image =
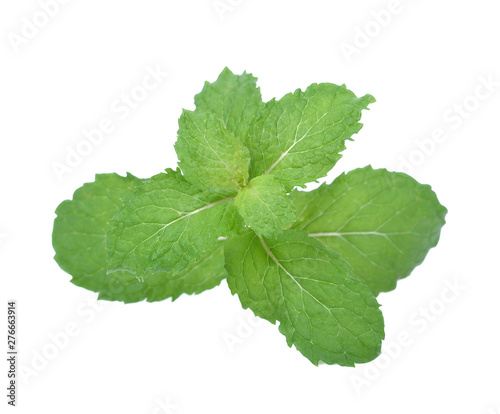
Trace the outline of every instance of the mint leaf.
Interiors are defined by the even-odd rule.
[[[125,178],[115,174],[97,174],[95,182],[85,184],[75,192],[72,200],[63,201],[56,210],[57,217],[54,222],[53,237],[53,245],[56,252],[55,259],[61,268],[72,276],[72,282],[76,285],[98,293],[100,299],[121,301],[127,303],[145,300],[152,301],[163,300],[170,297],[174,300],[183,293],[190,294],[198,293],[216,286],[227,276],[224,266],[223,242],[217,242],[214,248],[203,256],[199,261],[191,263],[186,270],[174,276],[164,272],[151,273],[141,279],[128,272],[118,271],[107,275],[107,265],[105,243],[105,235],[110,227],[108,222],[118,211],[124,197],[132,195],[141,180],[129,174]]]
[[[94,182],[85,184],[76,190],[72,200],[65,200],[57,207],[52,236],[52,243],[56,253],[54,259],[63,270],[73,276],[71,282],[78,286],[97,292],[101,290],[106,275],[107,261],[106,263],[105,235],[109,228],[108,221],[119,209],[122,203],[121,199],[132,195],[141,180],[129,174],[125,177],[114,174],[97,174]]]
[[[292,198],[285,193],[284,187],[278,180],[271,176],[267,175],[254,178],[246,187],[240,190],[235,200],[235,204],[246,225],[250,227],[260,236],[271,238],[275,237],[296,220],[296,213]]]
[[[108,253],[108,273],[119,270],[128,271],[142,277],[150,271],[165,271],[175,274],[185,269],[190,263],[200,259],[206,252],[212,248],[220,236],[227,236],[237,224],[237,215],[232,196],[218,192],[200,190],[185,180],[179,171],[167,170],[166,174],[162,173],[144,181],[132,197],[126,200],[123,206],[110,222],[112,229],[107,233],[106,242]]]
[[[194,185],[204,189],[216,187],[237,189],[247,184],[250,158],[248,149],[225,128],[221,120],[214,113],[197,113],[184,110],[179,120],[178,140],[174,146],[180,161],[179,166],[182,170],[186,179]]]
[[[219,76],[216,81],[212,83],[206,82],[202,91],[195,96],[195,101],[197,112],[207,111],[216,114],[223,122],[228,131],[232,132],[241,142],[245,142],[251,125],[251,121],[262,104],[260,89],[256,86],[257,78],[245,72],[241,75],[235,75],[226,67]]]
[[[282,181],[289,192],[294,186],[303,186],[308,183],[326,175],[341,157],[339,153],[345,149],[344,142],[361,129],[360,119],[362,110],[367,108],[368,104],[374,102],[374,98],[368,94],[359,99],[343,85],[339,86],[331,84],[323,83],[310,85],[305,92],[298,90],[285,96],[278,101],[272,100],[265,104],[254,123],[248,142],[252,158],[250,178],[265,174],[271,174]]]
[[[104,276],[111,288],[100,288],[99,299],[110,300],[119,300],[127,303],[140,301],[145,299],[149,302],[159,301],[169,298],[173,301],[183,294],[198,294],[219,285],[221,281],[227,277],[224,265],[223,242],[218,241],[213,248],[198,260],[189,264],[185,270],[174,275],[166,272],[150,272],[143,277],[139,278],[128,272],[114,272]]]
[[[267,277],[273,264],[269,256],[261,244],[257,235],[249,229],[238,235],[227,240],[224,248],[225,262],[226,269],[229,275],[227,281],[229,287],[233,295],[237,293],[244,309],[250,308],[255,315],[265,319],[274,324],[279,318],[275,304],[277,300],[275,292],[275,275],[272,277]]]
[[[340,253],[353,267],[354,275],[368,285],[374,294],[395,289],[397,280],[406,277],[423,261],[429,250],[437,244],[447,211],[439,202],[435,194],[428,185],[422,185],[404,173],[389,172],[384,169],[373,170],[370,165],[341,175],[330,185],[323,185],[311,192],[294,191],[293,194],[297,208],[298,220],[292,227],[308,231],[331,249]]]
[[[300,231],[288,230],[274,240],[261,239],[250,230],[226,242],[226,267],[229,273],[228,282],[232,292],[239,295],[243,307],[252,309],[256,314],[273,322],[277,319],[280,323],[279,330],[286,336],[289,347],[293,345],[316,366],[321,360],[325,363],[352,366],[356,363],[368,362],[379,355],[384,334],[383,319],[377,301],[366,285],[352,276],[350,265],[336,253],[329,250],[321,243]]]
[[[198,294],[213,288],[221,283],[221,281],[227,278],[227,273],[224,266],[224,241],[217,241],[212,249],[199,259],[191,264],[183,271],[175,275],[170,275],[166,281],[162,278],[157,278],[150,282],[156,281],[150,292],[149,297],[153,300],[163,300],[163,298],[170,297],[174,300],[178,298],[182,294]],[[154,279],[155,273],[151,276]]]

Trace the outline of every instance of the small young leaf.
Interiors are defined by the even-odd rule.
[[[127,303],[145,300],[152,301],[163,300],[170,297],[174,300],[184,293],[189,294],[199,293],[217,286],[227,275],[224,267],[223,242],[217,242],[216,246],[198,261],[191,263],[186,270],[174,276],[164,272],[150,273],[141,279],[128,272],[118,271],[107,275],[107,267],[105,243],[105,235],[110,227],[108,221],[118,212],[122,198],[131,196],[141,181],[130,174],[125,177],[114,174],[98,174],[94,182],[85,184],[75,192],[72,200],[63,201],[56,210],[57,217],[54,222],[53,245],[56,252],[55,259],[62,269],[72,275],[72,282],[76,285],[99,293],[99,299],[121,301]]]
[[[395,289],[397,280],[406,277],[423,261],[429,250],[438,243],[441,228],[445,223],[446,208],[441,205],[430,186],[420,184],[404,173],[389,172],[384,169],[373,170],[370,165],[341,175],[330,185],[324,184],[317,189],[310,192],[293,191],[293,195],[297,209],[298,219],[293,228],[307,230],[333,250],[340,253],[352,266],[354,275],[368,285],[374,294]]]
[[[278,101],[273,99],[262,108],[255,122],[247,143],[250,149],[252,160],[250,178],[265,174],[271,174],[282,181],[289,192],[294,186],[303,186],[308,183],[326,175],[341,157],[340,152],[345,149],[344,142],[360,130],[362,125],[358,122],[361,117],[361,111],[375,100],[369,95],[358,98],[344,86],[340,86],[324,83],[310,85],[305,92],[298,90],[285,96]]]
[[[320,362],[348,366],[373,360],[380,353],[384,330],[383,318],[377,301],[367,286],[352,276],[350,265],[336,253],[329,250],[321,243],[302,231],[290,230],[284,232],[274,240],[261,239],[251,231],[246,232],[227,241],[225,246],[226,268],[229,274],[228,283],[233,293],[237,293],[244,308],[250,308],[257,315],[274,322],[280,321],[279,331],[286,336],[288,345],[293,345],[316,366]]]
[[[108,253],[108,273],[120,270],[126,270],[140,277],[144,276],[150,271],[164,271],[174,274],[182,271],[192,262],[199,260],[206,252],[212,248],[220,236],[227,236],[237,224],[238,217],[232,196],[213,191],[204,191],[195,187],[184,179],[179,171],[167,170],[167,174],[163,173],[144,181],[133,196],[126,200],[123,206],[110,222],[112,229],[107,233],[106,246]]]
[[[283,186],[280,181],[269,175],[254,178],[246,187],[240,190],[235,200],[236,206],[246,225],[250,227],[260,236],[272,238],[279,234],[288,226],[296,220],[296,213],[292,198],[286,194]]]
[[[251,122],[251,121],[262,104],[260,89],[256,86],[257,78],[245,72],[241,75],[235,75],[226,67],[221,73],[216,81],[212,83],[206,82],[202,91],[195,96],[196,112],[208,111],[216,114],[223,122],[228,131],[232,132],[243,144],[246,140]]]
[[[175,149],[180,160],[179,165],[186,179],[194,185],[203,189],[218,188],[232,188],[236,191],[247,183],[250,158],[248,149],[225,128],[222,122],[215,114],[206,112],[198,113],[184,110],[179,120],[178,140],[175,144]]]

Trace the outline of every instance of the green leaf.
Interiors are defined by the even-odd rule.
[[[198,189],[184,179],[179,171],[167,170],[166,174],[162,173],[144,181],[133,196],[126,200],[123,206],[110,222],[112,226],[106,237],[106,247],[108,251],[108,273],[119,270],[128,271],[142,277],[150,271],[166,271],[173,274],[183,271],[191,263],[198,260],[213,247],[219,237],[227,236],[237,224],[238,216],[233,200],[234,196],[214,191],[206,191]]]
[[[340,86],[324,83],[310,85],[305,92],[298,90],[285,96],[278,101],[273,99],[264,106],[255,122],[247,144],[250,149],[252,160],[250,178],[265,174],[271,174],[283,181],[288,192],[295,186],[303,186],[308,183],[326,175],[341,157],[340,152],[345,149],[344,142],[361,129],[360,119],[362,110],[367,108],[368,104],[375,101],[371,94],[358,98],[344,86]]]
[[[109,228],[108,221],[118,210],[122,203],[121,199],[131,195],[142,181],[129,173],[125,178],[115,174],[97,174],[94,182],[85,184],[74,192],[73,200],[65,200],[57,208],[52,237],[53,246],[56,253],[54,258],[61,268],[72,276],[72,283],[96,292],[100,291],[106,272],[106,265],[105,235]]]
[[[195,96],[195,101],[197,112],[206,111],[215,113],[223,122],[228,131],[232,132],[243,144],[246,140],[250,126],[253,118],[262,104],[260,89],[256,86],[257,78],[245,72],[241,75],[235,75],[226,67],[221,73],[216,81],[212,83],[206,82],[202,91]]]
[[[317,189],[310,192],[293,191],[293,195],[297,209],[298,220],[292,227],[308,231],[333,250],[340,253],[352,266],[354,275],[368,285],[374,294],[391,290],[395,288],[397,280],[406,277],[423,261],[429,250],[438,243],[441,228],[445,223],[446,208],[441,205],[430,186],[420,184],[404,173],[389,172],[383,168],[375,170],[370,166],[341,175],[330,185],[324,184]]]
[[[279,234],[288,226],[296,220],[296,213],[292,198],[285,193],[284,187],[278,180],[271,176],[267,175],[254,178],[246,187],[240,190],[235,200],[236,206],[246,225],[250,227],[260,236],[272,238]]]
[[[262,239],[250,230],[227,241],[225,248],[228,283],[233,294],[237,293],[244,308],[251,308],[255,314],[272,322],[280,321],[279,331],[286,336],[288,345],[293,345],[316,366],[320,362],[347,366],[370,361],[380,354],[382,340],[384,336],[383,319],[378,303],[368,287],[352,276],[349,264],[336,253],[329,250],[321,243],[302,231],[288,230],[274,240]]]
[[[105,236],[110,227],[108,222],[118,211],[122,203],[122,198],[131,196],[141,181],[130,174],[125,177],[114,174],[98,174],[94,182],[85,184],[75,192],[72,200],[65,200],[57,207],[53,233],[53,245],[56,252],[55,259],[61,268],[72,276],[72,282],[76,285],[98,293],[100,299],[121,301],[127,303],[145,300],[152,301],[163,300],[170,297],[174,300],[183,293],[190,294],[198,293],[216,286],[227,276],[224,266],[223,249],[223,242],[219,242],[197,262],[191,263],[186,270],[174,276],[164,272],[150,273],[141,280],[129,272],[119,271],[107,275],[107,267],[105,243]]]
[[[279,317],[275,305],[277,299],[274,293],[276,272],[271,268],[273,267],[271,259],[260,243],[258,237],[253,231],[247,230],[238,235],[227,240],[224,250],[226,269],[229,275],[227,279],[228,285],[233,295],[237,293],[244,309],[250,308],[255,315],[265,319],[274,324]],[[272,272],[272,277],[267,276]]]
[[[161,271],[157,272],[150,272],[143,277],[139,278],[129,272],[112,272],[106,276],[105,271],[103,276],[114,289],[101,288],[99,299],[112,300],[119,300],[127,303],[140,301],[145,299],[149,302],[160,301],[169,298],[173,301],[183,294],[198,294],[217,286],[228,276],[224,266],[223,241],[218,241],[213,248],[198,260],[189,264],[187,268],[181,272],[174,275],[170,273]]]
[[[180,160],[179,165],[188,181],[199,188],[208,189],[216,187],[237,189],[247,184],[248,176],[248,171],[250,160],[248,149],[225,128],[221,120],[214,113],[197,113],[184,110],[179,120],[178,140],[175,144],[175,149]]]

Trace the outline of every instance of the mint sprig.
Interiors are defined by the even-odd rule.
[[[429,186],[420,184],[405,174],[373,169],[369,166],[340,175],[333,183],[308,192],[297,189],[326,175],[340,158],[346,142],[361,129],[361,113],[374,99],[370,94],[359,98],[345,87],[326,83],[317,84],[263,104],[255,78],[250,74],[235,75],[226,67],[215,82],[206,84],[195,98],[196,110],[182,112],[176,146],[180,170],[169,169],[149,179],[139,179],[131,175],[99,174],[94,182],[85,184],[57,208],[53,234],[55,259],[62,269],[71,274],[73,283],[99,293],[100,299],[128,302],[174,300],[183,294],[196,294],[215,287],[226,277],[232,293],[238,295],[243,307],[279,326],[289,346],[293,345],[314,364],[325,363],[349,366],[370,361],[380,353],[385,324],[375,295],[395,288],[397,280],[408,276],[438,241],[446,212]]]

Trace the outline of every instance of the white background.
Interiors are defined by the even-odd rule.
[[[18,299],[20,369],[18,413],[321,413],[420,413],[491,414],[500,412],[499,257],[498,174],[500,88],[499,7],[494,0],[400,0],[395,10],[390,0],[299,1],[229,0],[169,1],[69,0],[45,20],[38,1],[18,0],[0,5],[0,140],[0,192],[1,330],[6,331],[6,300]],[[339,173],[371,163],[375,167],[409,171],[419,182],[430,183],[449,212],[439,245],[396,291],[378,296],[387,322],[383,357],[354,369],[335,366],[314,366],[287,344],[275,326],[254,319],[229,292],[226,284],[196,297],[181,297],[178,301],[127,305],[95,301],[96,295],[75,286],[52,259],[51,233],[55,207],[98,172],[129,172],[145,178],[177,163],[173,147],[181,108],[193,109],[193,97],[207,80],[213,81],[226,64],[236,73],[246,70],[258,76],[265,101],[314,82],[344,83],[358,95],[372,93],[378,100],[363,117],[364,126],[327,179],[331,181]],[[84,140],[83,130],[92,130],[108,117],[116,128],[58,180],[53,163],[64,163],[68,153]],[[169,74],[126,116],[111,109],[116,100],[141,84],[148,69],[158,67]],[[6,394],[7,368],[3,355],[0,374],[2,395]],[[439,128],[447,134],[439,143],[429,141]],[[482,85],[489,77],[494,84],[489,91]],[[6,398],[2,396],[1,411],[6,413]],[[34,19],[39,28],[27,28]],[[228,337],[237,343],[228,347]],[[67,338],[68,323],[73,336]]]

